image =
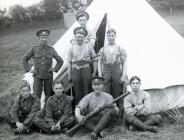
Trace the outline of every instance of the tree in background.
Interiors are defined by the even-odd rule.
[[[9,13],[11,18],[13,19],[15,23],[20,22],[24,22],[24,20],[26,16],[26,11],[24,7],[20,5],[15,5],[11,7],[10,8]]]
[[[36,4],[28,7],[27,10],[26,10],[29,15],[31,19],[31,21],[39,21],[44,19],[45,15],[45,11],[42,3],[38,3],[40,4]]]

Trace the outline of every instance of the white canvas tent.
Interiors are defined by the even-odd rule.
[[[151,94],[153,106],[152,112],[160,111],[160,106],[168,109],[177,106],[184,106],[184,94],[183,96],[184,86],[174,86],[177,85],[184,85],[184,80],[183,76],[184,68],[183,62],[184,58],[183,51],[184,53],[184,39],[170,26],[164,21],[145,0],[94,0],[87,10],[90,16],[90,19],[88,25],[89,28],[97,31],[98,28],[106,12],[107,13],[108,23],[107,28],[111,27],[117,30],[117,43],[127,51],[128,57],[128,76],[130,77],[134,75],[140,76],[142,80],[142,89],[153,89],[149,90]],[[70,47],[71,46],[70,41],[73,35],[73,29],[79,25],[75,22],[70,28],[56,43],[53,47],[55,48],[59,55],[63,58],[65,63],[61,69],[58,73],[54,75],[54,79],[61,79],[66,78],[66,64],[67,54]],[[24,79],[30,81],[28,82],[33,83],[32,74],[28,73],[24,75]]]

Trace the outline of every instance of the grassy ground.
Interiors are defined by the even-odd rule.
[[[20,25],[17,29],[9,30],[0,33],[0,73],[1,71],[0,78],[0,90],[2,94],[11,84],[23,74],[21,59],[24,53],[35,44],[37,44],[38,40],[34,33],[39,29],[43,27],[42,23],[39,25],[32,25],[22,28]],[[124,134],[121,127],[117,127],[113,129],[109,136],[103,139],[106,140],[115,140],[113,139],[122,140],[165,140],[163,139],[170,140],[183,140],[184,134],[183,132],[184,128],[181,124],[175,123],[173,124],[166,124],[160,128],[160,132],[157,134],[146,132],[132,132],[128,131],[128,132]],[[12,134],[8,125],[4,123],[1,123],[0,134],[0,140],[39,140],[47,140],[51,139],[56,140],[85,140],[89,139],[89,135],[81,132],[77,133],[73,138],[68,137],[64,135],[56,135],[50,136],[37,133],[34,133],[28,136],[23,135],[19,136],[15,136]],[[173,13],[160,13],[172,27],[173,26],[179,34],[180,33],[184,38],[184,20],[183,11],[179,12]],[[50,45],[53,45],[62,35],[66,30],[60,27],[58,21],[52,21],[54,22],[44,23],[44,27],[48,28],[52,30],[52,34],[50,38]]]

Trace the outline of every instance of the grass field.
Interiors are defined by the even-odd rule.
[[[54,22],[45,23],[37,25],[30,25],[26,27],[22,27],[20,26],[16,28],[18,29],[8,30],[0,33],[0,73],[1,71],[0,80],[0,90],[2,94],[10,85],[24,73],[22,67],[21,59],[25,52],[34,45],[38,43],[38,39],[35,35],[36,31],[41,28],[48,28],[52,30],[52,34],[50,37],[50,45],[53,45],[63,34],[67,30],[60,27],[58,21],[52,21]],[[121,133],[123,132],[121,127],[117,127],[112,130],[111,134],[103,140],[113,140],[117,139],[122,140],[176,140],[183,140],[184,134],[184,126],[175,122],[174,124],[166,124],[160,128],[160,132],[157,134],[146,132],[131,132],[129,131],[125,134]],[[0,134],[0,140],[51,140],[49,139],[56,140],[85,140],[89,139],[89,135],[82,133],[77,133],[76,137],[71,138],[64,135],[56,135],[50,136],[37,133],[34,133],[28,136],[24,135],[19,136],[15,136],[12,134],[8,125],[4,123],[1,123]],[[184,15],[182,10],[181,12],[173,13],[172,14],[168,13],[160,13],[172,27],[179,33],[184,37]]]

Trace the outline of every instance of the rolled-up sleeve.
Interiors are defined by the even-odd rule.
[[[135,115],[136,111],[132,106],[131,102],[129,101],[129,97],[127,97],[129,96],[125,97],[124,102],[124,108],[127,115]]]
[[[124,49],[120,47],[120,57],[121,63],[124,63],[127,59],[127,54],[125,50],[126,49]]]
[[[152,113],[151,112],[151,101],[150,94],[146,92],[144,94],[144,105],[142,109],[141,113],[146,114]]]
[[[98,60],[97,54],[95,52],[93,46],[90,46],[90,48],[91,54],[90,52],[91,58],[92,63],[93,62]]]
[[[80,112],[82,112],[87,109],[89,103],[90,97],[91,96],[87,95],[83,98],[82,99],[76,107],[77,108],[81,109],[80,110]]]

